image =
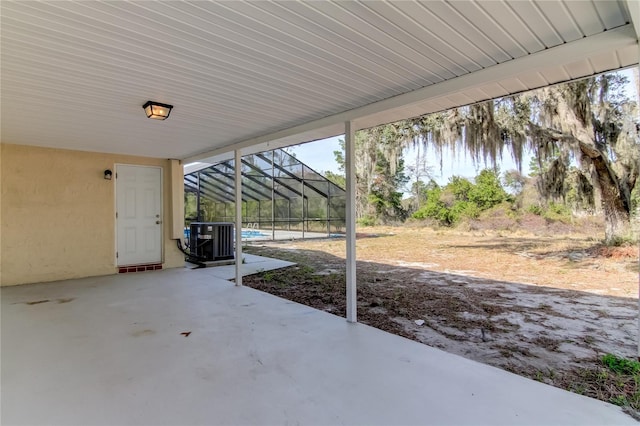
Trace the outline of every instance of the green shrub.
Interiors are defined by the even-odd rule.
[[[357,220],[358,225],[365,226],[375,226],[376,224],[376,220],[374,217],[367,215]]]
[[[570,223],[572,218],[572,213],[570,209],[564,205],[551,202],[545,211],[544,210],[543,216],[546,220],[554,222],[557,221],[565,223]]]
[[[476,203],[468,201],[457,201],[450,209],[449,215],[451,224],[457,223],[460,219],[465,218],[469,218],[473,219],[478,218],[482,210],[480,208]]]
[[[468,179],[456,176],[452,176],[449,183],[444,187],[451,192],[454,196],[456,200],[463,201],[469,201],[469,194],[473,191],[474,185]]]
[[[441,224],[448,224],[448,209],[444,202],[441,199],[442,189],[436,185],[433,189],[427,191],[425,204],[411,216],[416,219],[434,219]]]
[[[468,194],[469,201],[476,203],[482,210],[485,210],[499,204],[507,199],[508,195],[501,185],[499,174],[495,171],[488,169],[483,169],[475,179],[476,184],[472,186]]]
[[[434,185],[426,191],[426,203],[411,216],[416,219],[434,219],[441,225],[450,226],[457,224],[463,219],[474,219],[479,217],[481,212],[508,200],[508,195],[501,185],[498,173],[485,168],[476,178],[474,184],[465,178],[454,176],[450,178],[449,182],[444,188]]]
[[[544,209],[539,205],[532,205],[527,208],[527,211],[533,214],[540,216],[544,213]]]

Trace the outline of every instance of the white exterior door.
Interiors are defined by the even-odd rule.
[[[117,265],[121,266],[160,263],[162,258],[162,169],[157,167],[150,167],[126,165],[116,165],[116,217]]]

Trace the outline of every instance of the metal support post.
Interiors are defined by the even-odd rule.
[[[301,201],[302,207],[302,218],[301,216],[302,224],[302,239],[306,238],[305,237],[305,221],[306,217],[305,212],[306,212],[305,205],[305,192],[304,175],[304,171],[302,171],[302,179],[301,183],[302,185],[301,189],[302,197]]]
[[[235,154],[235,211],[235,243],[235,286],[242,286],[242,273],[241,269],[242,263],[242,200],[241,161],[241,153],[239,149],[235,149]]]
[[[354,132],[351,121],[345,122],[345,147],[346,195],[346,215],[345,219],[346,225],[346,293],[347,321],[353,323],[357,323],[357,297],[356,274],[356,243],[355,220],[355,199],[356,195],[355,190],[355,143]]]

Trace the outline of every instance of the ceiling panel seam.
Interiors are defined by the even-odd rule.
[[[560,4],[564,11],[568,16],[571,23],[576,31],[584,37],[586,35],[579,24],[577,22],[574,16],[564,0],[559,3]]]
[[[547,47],[540,37],[539,37],[535,31],[531,28],[526,19],[525,19],[519,14],[515,10],[510,2],[503,2],[506,8],[511,12],[513,16],[523,28],[527,31],[529,35],[535,39],[535,40],[542,48],[538,50],[542,50]],[[528,54],[535,53],[535,51],[529,51],[529,49],[525,49],[530,53]]]
[[[22,57],[15,61],[29,62],[46,67],[51,67],[56,60],[63,65],[59,68],[67,70],[66,75],[68,77],[72,73],[82,72],[83,67],[75,66],[72,68],[63,68],[69,62],[61,60],[58,56],[47,59],[41,55],[38,61],[32,58]],[[287,104],[299,104],[297,105],[291,105],[291,111],[298,111],[304,107],[309,108],[313,103],[307,98],[311,95],[307,93],[301,93],[295,96],[294,92],[287,92]],[[95,75],[95,68],[86,66],[86,70],[83,74],[87,76]],[[233,97],[229,99],[238,100],[237,91],[229,89],[226,93]],[[220,98],[223,93],[212,93],[211,97]],[[282,108],[282,103],[277,102],[272,105]],[[111,79],[116,83],[121,84],[122,80]],[[341,99],[330,99],[333,101],[343,103]],[[103,79],[109,79],[105,71],[103,75]],[[166,84],[163,86],[166,90],[172,87]],[[205,90],[205,85],[200,83],[201,90]],[[117,75],[122,76],[126,72],[118,72]],[[133,78],[139,77],[139,73],[132,75]],[[244,96],[245,100],[248,100],[249,96]],[[129,71],[123,67],[120,70]],[[76,80],[73,84],[80,84]],[[8,67],[3,67],[6,72]],[[73,56],[80,57],[78,54]],[[7,55],[6,49],[4,54]],[[179,86],[184,88],[184,85]],[[24,54],[24,50],[21,52]]]
[[[628,22],[625,17],[623,11],[619,6],[618,0],[610,1],[607,0],[603,1],[597,0],[592,2],[601,18],[606,22],[605,28],[609,28],[617,26],[623,25]],[[614,10],[611,6],[612,4],[616,4],[615,13],[612,11]],[[605,21],[605,17],[607,20]]]
[[[468,18],[450,3],[447,3],[446,6],[456,15],[483,37],[490,44],[506,57],[509,58],[514,58],[498,44],[487,35],[483,30],[478,27]],[[494,59],[495,63],[499,63],[501,62]],[[493,54],[489,56],[493,58]]]
[[[429,9],[420,2],[415,3],[424,11],[440,22],[444,26],[450,29],[454,33],[462,40],[479,52],[481,52],[490,63],[492,65],[496,63],[493,57],[484,49],[475,42],[462,34],[452,25],[448,21],[444,19],[433,11]],[[486,68],[486,66],[481,65],[480,68]]]
[[[336,73],[336,67],[348,73],[353,73],[352,71],[337,63],[324,60],[327,65],[311,64],[308,60],[301,57],[298,58],[311,65],[311,68],[303,68],[298,65],[300,71],[312,75],[314,75],[321,79],[326,77],[326,73]],[[346,76],[343,74],[340,79],[330,79],[337,85],[344,84],[343,80],[345,79],[356,85],[362,85],[362,79],[367,80],[374,84],[378,84],[376,81],[367,76],[363,77],[359,75],[360,78],[355,78],[348,75]],[[248,47],[247,45],[240,44],[227,38],[226,40],[230,42],[251,50],[257,53],[264,54],[264,51]],[[282,65],[278,64],[278,58],[272,55],[267,55],[275,61],[271,65],[287,70],[289,69]],[[280,52],[293,56],[282,49],[274,46],[268,46],[271,48]],[[301,53],[306,54],[308,53],[298,48],[294,48]],[[369,70],[361,67],[360,69],[364,74]],[[323,69],[323,72],[317,72],[317,68]],[[247,37],[237,32],[235,34],[245,37]],[[337,60],[341,58],[331,55]],[[366,92],[367,89],[357,89]],[[169,3],[166,7],[173,7]],[[206,13],[210,13],[206,10],[202,9]],[[219,17],[222,19],[228,20],[227,18]],[[234,31],[229,28],[230,33]],[[203,19],[199,17],[193,16],[196,18]],[[260,42],[257,38],[255,41]],[[314,48],[318,48],[317,46],[313,46]],[[327,54],[332,55],[328,51]],[[184,13],[188,12],[180,11]],[[218,34],[216,37],[220,37]]]
[[[395,75],[399,77],[406,78],[400,74],[390,69],[385,66],[366,57],[328,40],[323,40],[328,44],[335,46],[349,53],[349,54],[359,58],[367,62],[376,67],[380,67]],[[308,33],[315,37],[319,37],[305,29],[294,24],[290,24],[300,30]],[[264,12],[277,19],[281,19],[280,18],[263,9],[260,9]],[[371,70],[364,68],[360,67],[361,71],[365,74],[369,73]],[[251,7],[259,8],[260,3],[250,3]],[[318,46],[305,42],[315,49],[319,48]],[[328,54],[335,57],[331,52],[326,51],[326,49],[321,49]],[[404,85],[405,89],[410,89],[414,87]],[[385,77],[383,78],[388,82],[393,82],[393,80],[390,80]],[[282,31],[274,28],[274,30],[282,33]],[[375,83],[376,81],[372,79],[369,80]],[[307,18],[302,17],[303,19]]]
[[[402,66],[391,61],[389,59],[366,47],[357,41],[348,39],[332,30],[325,28],[325,30],[332,33],[346,42],[357,46],[360,51],[366,52],[367,55],[378,58],[382,61],[392,63],[404,72],[414,75],[414,77],[423,78],[425,77],[418,74],[416,74]],[[359,33],[321,12],[311,8],[308,3],[300,3],[305,7],[324,17],[329,20],[333,21],[336,25],[360,37],[364,37],[364,35]],[[406,80],[407,76],[397,72],[398,71],[392,71],[398,76]],[[307,18],[295,12],[290,12],[311,23]],[[362,55],[350,49],[346,49],[353,55],[362,56]],[[372,61],[373,65],[380,66],[380,62]],[[433,80],[424,79],[429,83],[433,83]],[[429,73],[435,77],[439,78],[431,72]]]
[[[545,18],[560,36],[561,40],[566,43],[576,40],[584,36],[581,32],[576,30],[576,29],[572,24],[568,27],[560,27],[559,24],[565,24],[568,19],[566,12],[563,14],[558,13],[554,3],[535,3],[535,6],[539,8]]]
[[[569,14],[573,17],[580,32],[587,36],[603,31],[606,27],[602,19],[595,8],[592,0],[578,3],[568,2],[565,3]],[[590,15],[592,18],[586,18],[585,15]],[[591,19],[595,18],[595,22]]]
[[[411,56],[418,66],[430,70],[440,81],[457,76],[457,74],[452,72],[447,66],[443,65],[443,61],[460,69],[460,65],[452,61],[431,46],[425,43],[378,12],[371,7],[374,3],[369,4],[365,3],[336,3],[336,7],[341,8],[348,15],[366,25],[371,26],[375,33],[380,34],[389,41],[412,52]],[[380,20],[385,22],[385,28],[381,28],[373,23],[362,18],[352,11],[345,7],[350,4],[358,4]],[[423,53],[421,50],[391,34],[391,29],[410,38],[414,41],[422,45],[424,50],[429,51],[438,58],[434,58],[428,54]],[[382,45],[394,52],[398,51],[394,47],[380,41]],[[407,59],[407,55],[398,53],[403,59]],[[387,5],[387,3],[380,2],[379,4]],[[430,64],[430,66],[425,68],[426,64]],[[419,63],[418,58],[422,58]]]
[[[422,30],[422,31],[445,45],[449,43],[445,39],[439,36],[401,9],[396,3],[391,2],[387,4],[405,18],[412,22]],[[468,62],[478,69],[484,68],[483,66],[465,53],[457,49],[450,47],[452,51],[464,58]],[[467,68],[468,64],[462,64],[448,57],[444,52],[439,52],[457,66],[461,68],[466,72],[472,72],[472,69]],[[459,38],[465,42],[469,41],[463,37]],[[440,19],[434,16],[434,18],[439,20]],[[436,51],[435,47],[430,46]]]
[[[230,54],[219,51],[215,53],[218,55],[223,55],[227,57],[232,57],[237,60],[243,61],[236,56],[231,56]],[[324,76],[306,68],[304,71],[308,73],[316,75],[320,78]],[[252,62],[248,60],[244,60],[245,65],[250,66],[250,68],[255,67],[256,64]],[[339,86],[343,84],[341,80],[331,79],[335,86]],[[277,65],[279,69],[289,72],[291,70],[283,66]],[[226,61],[226,65],[237,67],[237,65],[230,61]],[[271,66],[277,66],[273,63],[268,63],[260,60],[261,63],[270,65]],[[148,44],[150,47],[157,48],[156,44],[150,43]],[[309,83],[301,79],[302,88],[304,85]],[[191,50],[193,54],[197,54],[204,56],[199,52],[192,50]],[[357,89],[362,91],[363,95],[367,93],[366,89]],[[147,33],[142,33],[141,36],[144,37],[148,37]],[[202,38],[195,35],[190,36],[204,40]],[[140,39],[135,39],[135,43],[140,43]],[[353,86],[344,86],[344,88],[353,88]],[[119,38],[122,34],[115,32]],[[266,74],[271,72],[264,68]],[[220,45],[217,47],[224,47],[225,51],[228,48]],[[200,46],[206,49],[211,50],[206,46]],[[301,70],[298,75],[302,75],[304,74]],[[172,46],[178,48],[177,44]],[[253,74],[251,78],[256,78]],[[257,58],[252,57],[253,61]],[[353,81],[357,83],[357,80],[351,80]],[[223,71],[227,72],[230,70],[225,70]],[[237,55],[238,52],[233,52]],[[85,21],[81,23],[86,24]],[[211,65],[215,65],[215,61],[214,63]],[[175,52],[170,52],[172,54]],[[167,55],[170,57],[172,55]],[[345,76],[340,76],[343,78]]]
[[[504,25],[500,24],[495,18],[488,13],[481,3],[473,2],[474,5],[487,20],[493,23],[493,24],[504,36],[507,39],[520,50],[520,55],[514,55],[510,53],[508,54],[512,59],[516,57],[522,56],[530,53],[515,37],[505,30]]]
[[[89,108],[95,108],[96,104],[95,99],[88,99],[84,102],[78,101],[68,94],[69,90],[44,92],[40,88],[25,86],[18,90],[8,89],[3,89],[3,102],[13,108],[20,108],[19,100],[21,96],[28,95],[31,99],[46,100],[53,102],[64,102],[68,105],[70,110],[80,112],[84,111]],[[241,116],[237,115],[230,115],[225,113],[224,109],[216,110],[209,109],[206,114],[190,114],[182,119],[186,125],[197,125],[215,129],[215,123],[222,124],[246,125],[246,114]],[[277,119],[282,119],[282,116],[276,116],[266,117],[256,113],[252,115],[256,122],[267,124]],[[213,124],[207,125],[202,123],[203,120],[209,120]],[[108,113],[114,117],[123,113]],[[4,76],[2,80],[11,81],[16,80],[7,80]],[[105,96],[102,101],[110,99]],[[215,119],[210,118],[212,115],[216,115]],[[10,95],[16,95],[14,100]],[[25,112],[28,112],[29,108],[27,106]],[[9,113],[5,109],[4,114]]]
[[[373,29],[369,35],[357,30],[323,11],[318,9],[316,4],[304,3],[306,7],[331,20],[336,24],[360,38],[360,42],[353,41],[364,48],[372,52],[380,50],[385,52],[395,59],[388,58],[406,72],[421,80],[425,79],[430,85],[446,79],[427,67],[423,70],[431,76],[431,79],[408,67],[409,63],[419,69],[417,65],[411,64],[407,57],[397,52],[397,50],[379,41],[373,36],[378,34],[387,39],[387,42],[395,43],[397,47],[411,49],[389,36],[386,32],[376,31],[377,29],[357,15],[345,10],[337,4],[334,6],[340,8],[348,14],[358,22]],[[373,51],[361,44],[364,39],[379,48]],[[427,58],[428,62],[430,62],[434,65],[440,67],[435,62]],[[321,3],[324,4],[334,4],[332,3]]]
[[[122,49],[124,53],[125,52],[131,55],[136,55],[144,57],[148,60],[157,61],[159,60],[155,57],[151,56],[146,56],[142,55],[138,52],[129,51]],[[331,81],[335,84],[329,87],[339,86],[343,85],[343,89],[348,89],[352,90],[355,88],[352,86],[344,85],[345,84],[341,81],[333,79]],[[72,37],[68,32],[64,32],[59,30],[55,30],[50,28],[50,30],[55,32],[61,35],[61,36]],[[301,89],[308,88],[308,81],[300,80],[301,82],[298,87]],[[184,66],[177,63],[170,64],[177,68],[184,68]],[[361,89],[362,96],[366,96],[368,93],[366,89]],[[247,79],[255,79],[255,74],[248,75],[247,74]],[[225,69],[221,69],[222,73],[228,73],[232,70]],[[239,72],[237,68],[231,71],[235,74],[243,72],[240,71]],[[24,24],[30,25],[30,23],[25,21],[15,20]],[[114,48],[112,44],[104,44],[101,46],[108,46],[112,49]],[[321,97],[325,95],[323,94],[325,93],[313,91]],[[256,66],[252,63],[247,61],[247,65]],[[173,55],[170,54],[165,57],[169,58],[173,58]],[[67,41],[64,46],[65,47],[69,46]],[[227,62],[228,65],[235,66],[231,63]],[[168,61],[162,61],[163,64]],[[210,65],[216,65],[215,62]],[[87,36],[91,35],[87,32]],[[59,25],[59,22],[54,22]],[[79,29],[73,28],[77,31]],[[125,54],[124,57],[128,57]],[[256,79],[260,81],[260,78]],[[336,94],[340,92],[336,92]],[[6,23],[5,26],[6,29]]]
[[[558,30],[548,18],[544,12],[537,3],[531,2],[531,4],[534,9],[540,16],[549,29],[552,31],[559,41],[558,45],[566,42],[561,34]],[[547,45],[547,49],[553,46]]]
[[[285,103],[277,102],[272,102],[272,98],[261,103],[266,107],[272,107],[280,111],[282,116],[285,113],[293,114],[298,113],[302,110],[308,109],[310,102],[305,102],[305,95],[301,95],[300,103],[294,102],[294,97],[291,93]],[[55,62],[59,58],[51,58],[48,61],[44,60],[39,61],[28,58],[15,59],[14,62],[30,62],[43,67],[56,67]],[[85,75],[92,75],[92,69],[87,69],[87,72],[82,72],[81,67],[68,68],[60,67],[61,70],[64,70],[67,76],[71,76],[80,72],[79,76]],[[238,97],[235,91],[230,92],[226,91],[222,91],[211,95],[218,101],[224,98],[225,94],[230,93],[234,95],[227,95],[230,102],[238,102]],[[250,96],[243,96],[244,103],[247,104],[251,102]],[[165,90],[171,88],[171,85],[164,84]],[[102,79],[109,79],[106,73],[102,75]],[[69,83],[74,85],[79,84],[77,80]],[[2,78],[7,79],[6,68],[5,66],[5,73]],[[121,80],[114,80],[114,83],[120,84]],[[240,109],[239,113],[245,113],[244,109]],[[177,89],[184,86],[176,86]],[[55,83],[60,83],[60,80]],[[227,108],[234,108],[230,106]]]
[[[391,3],[381,2],[379,3],[363,3],[363,7],[367,8],[381,20],[386,21],[388,25],[393,27],[398,31],[424,47],[427,50],[432,52],[443,61],[454,67],[462,69],[465,73],[471,72],[459,63],[450,58],[438,49],[420,39],[410,32],[395,23],[371,7],[377,4],[383,4],[396,12],[396,13],[404,15],[400,10]],[[420,49],[411,47],[412,50],[434,64],[439,67],[449,69],[436,59],[432,59],[431,56],[427,56],[420,51]],[[451,72],[453,71],[447,71],[454,76],[461,75]],[[396,38],[397,42],[404,43],[403,41]],[[341,3],[341,7],[345,8],[345,3]],[[414,22],[410,17],[409,21]]]
[[[252,96],[258,100],[265,99],[252,92],[256,91],[269,95],[273,98],[280,97],[287,102],[284,105],[290,106],[293,111],[307,108],[316,103],[309,99],[307,94],[299,94],[299,101],[293,93],[283,94],[274,94],[264,89],[253,87],[249,93],[243,93],[242,96],[245,100],[250,100]],[[66,65],[70,63],[60,58],[59,55],[49,57],[47,61],[42,60],[28,59],[44,66],[56,61],[61,62]],[[140,72],[133,72],[130,68],[123,65],[119,67],[117,75],[129,73],[134,73],[134,78],[142,78]],[[204,72],[198,72],[202,78],[201,82],[197,81],[193,75],[191,79],[196,81],[190,81],[191,85],[199,84],[201,88],[206,87],[206,80]],[[98,57],[93,61],[109,66],[114,66],[113,63],[102,59],[102,57]],[[87,57],[80,52],[76,53],[67,52],[68,55],[86,59]],[[14,42],[25,44],[28,46],[37,46],[37,43],[28,43],[23,38]],[[91,76],[95,75],[95,69],[91,67],[84,73]],[[66,69],[80,71],[82,67],[74,64],[75,67]],[[177,78],[165,78],[165,82],[172,80],[181,83]],[[272,105],[282,108],[283,104],[277,101]],[[232,93],[237,94],[239,91],[230,89],[225,93]],[[4,35],[6,38],[6,32],[11,31],[4,27]],[[25,48],[23,45],[20,51],[24,54]],[[106,67],[102,71],[104,76],[106,76]],[[218,86],[212,86],[219,90],[224,90]],[[44,59],[41,54],[39,59]],[[121,80],[113,80],[118,83]],[[234,97],[237,99],[238,95]],[[17,58],[21,57],[16,55]]]

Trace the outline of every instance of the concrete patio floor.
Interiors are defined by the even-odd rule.
[[[182,269],[126,274],[6,288],[2,288],[1,384],[2,424],[162,425],[337,424],[390,425],[413,424],[532,424],[637,424],[617,407],[554,388],[360,324],[349,324],[342,318],[216,278],[208,269],[192,270]]]
[[[295,263],[277,259],[243,253],[243,262],[241,266],[241,270],[242,276],[245,276],[295,265]],[[233,264],[211,267],[200,270],[205,274],[215,278],[226,280],[235,280],[235,263]],[[191,268],[191,264],[187,263],[188,267]]]

